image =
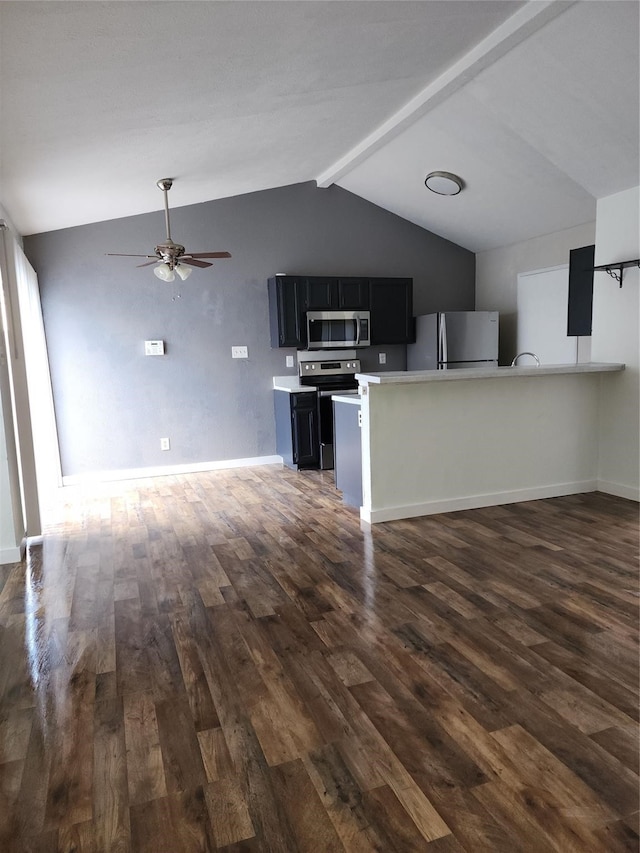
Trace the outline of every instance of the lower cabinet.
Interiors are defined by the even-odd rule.
[[[283,459],[284,464],[294,469],[319,467],[319,438],[317,396],[315,391],[307,392],[291,393],[284,391],[274,390],[274,402],[276,426],[276,451]]]

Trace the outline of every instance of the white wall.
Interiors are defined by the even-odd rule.
[[[591,491],[597,489],[599,405],[600,384],[615,381],[616,373],[546,374],[533,367],[515,372],[505,367],[500,376],[476,378],[394,384],[370,384],[362,398],[363,484],[362,520],[373,522]]]
[[[517,274],[568,264],[570,250],[594,244],[596,224],[592,222],[509,246],[478,253],[476,257],[476,310],[498,310],[500,314],[500,364],[509,364],[517,352],[516,324],[517,312]]]
[[[622,288],[605,272],[595,272],[594,277],[592,356],[593,361],[613,361],[626,363],[626,371],[608,379],[602,387],[599,441],[599,489],[640,501],[639,416],[639,302],[640,272],[637,267],[624,270]],[[636,187],[599,200],[597,205],[595,265],[613,262],[640,258],[640,188]]]

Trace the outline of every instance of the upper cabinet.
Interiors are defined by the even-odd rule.
[[[320,310],[369,309],[369,278],[337,278],[309,277],[305,279],[303,302],[303,310]]]
[[[302,302],[306,280],[288,276],[277,276],[268,280],[269,307],[271,339],[271,348],[284,347],[302,348],[306,346],[306,330],[303,323],[304,313]]]
[[[377,278],[370,281],[371,341],[371,345],[384,344],[405,344],[414,342],[413,297],[412,278]]]
[[[277,276],[268,280],[269,305],[272,347],[294,347],[299,349],[307,347],[305,315],[307,311],[332,310],[371,310],[371,344],[400,344],[413,342],[412,279],[406,278],[327,277],[305,276]]]
[[[337,279],[338,287],[338,308],[347,310],[351,309],[356,310],[360,309],[367,310],[370,308],[370,280],[366,278],[349,277]]]

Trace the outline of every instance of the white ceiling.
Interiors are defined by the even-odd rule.
[[[169,200],[174,207],[310,180],[326,187],[334,183],[472,250],[481,251],[594,220],[596,199],[639,184],[639,3],[635,0],[581,0],[569,2],[498,0],[373,0],[296,0],[92,2],[6,2],[0,2],[0,203],[23,235],[161,209],[163,200],[155,181],[165,176],[177,179]],[[455,198],[441,198],[426,191],[423,178],[431,170],[451,170],[465,179],[465,191]]]

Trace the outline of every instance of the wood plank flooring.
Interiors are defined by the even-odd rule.
[[[638,850],[638,504],[596,493],[361,527],[356,510],[343,507],[329,472],[300,472],[268,466],[71,489],[26,564],[0,567],[0,849],[5,853],[190,853],[198,851],[309,853],[519,853],[612,853]]]

